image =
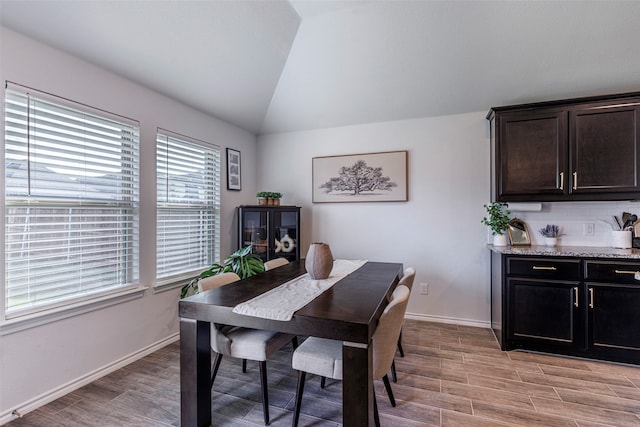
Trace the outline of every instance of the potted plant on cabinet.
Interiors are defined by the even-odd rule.
[[[264,191],[262,192],[258,192],[257,195],[258,201],[258,205],[262,205],[279,206],[280,204],[280,200],[282,197],[282,193],[276,192],[268,192]]]
[[[262,206],[263,205],[267,205],[268,198],[270,193],[262,191],[257,193],[257,204]]]
[[[275,206],[279,206],[280,204],[280,199],[282,198],[282,194],[278,192],[271,192],[270,195],[269,204]]]
[[[483,205],[489,215],[484,217],[481,222],[490,228],[494,237],[493,245],[497,246],[507,246],[507,239],[505,233],[509,224],[509,218],[510,212],[507,208],[507,204],[500,202],[495,202]]]
[[[261,258],[257,255],[251,252],[251,246],[246,246],[236,251],[224,260],[222,264],[218,263],[214,263],[207,269],[203,271],[196,277],[183,286],[181,290],[180,298],[187,296],[190,292],[194,293],[198,293],[198,281],[204,278],[227,272],[235,272],[242,279],[255,275],[264,271],[264,264]]]

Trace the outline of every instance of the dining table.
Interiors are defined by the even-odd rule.
[[[210,323],[245,327],[282,332],[303,336],[312,336],[343,341],[343,426],[348,427],[367,427],[373,424],[374,393],[372,375],[372,337],[380,317],[403,272],[403,265],[399,263],[366,261],[359,268],[342,278],[314,299],[295,312],[289,321],[274,320],[233,312],[234,306],[252,299],[291,280],[306,274],[305,263],[302,259],[224,286],[189,296],[179,301],[180,333],[180,367],[181,427],[206,427],[217,424],[212,417]]]

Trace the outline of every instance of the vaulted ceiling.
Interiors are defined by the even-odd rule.
[[[480,1],[391,0],[355,1],[323,0],[272,0],[230,1],[216,0],[156,1],[0,0],[0,24],[67,52],[256,134],[293,131],[488,110],[492,106],[543,100],[640,90],[640,1]]]

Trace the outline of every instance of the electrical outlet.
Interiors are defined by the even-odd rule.
[[[583,226],[583,236],[588,237],[593,237],[595,234],[595,224],[593,223],[584,223]]]
[[[428,283],[421,283],[420,286],[420,294],[425,295],[429,294],[428,293],[429,287]]]

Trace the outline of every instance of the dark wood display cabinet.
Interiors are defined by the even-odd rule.
[[[523,349],[628,363],[640,364],[640,260],[608,260],[568,257],[518,256],[492,253],[492,328],[503,350]]]
[[[277,258],[285,258],[292,262],[300,258],[300,207],[294,206],[253,206],[246,205],[237,207],[238,219],[238,247],[252,246],[252,252],[258,255],[265,261]]]
[[[486,118],[490,121],[492,153],[492,199],[505,202],[530,201],[599,200],[617,200],[636,199],[640,197],[640,123],[640,92],[634,93],[556,101],[492,108]]]

